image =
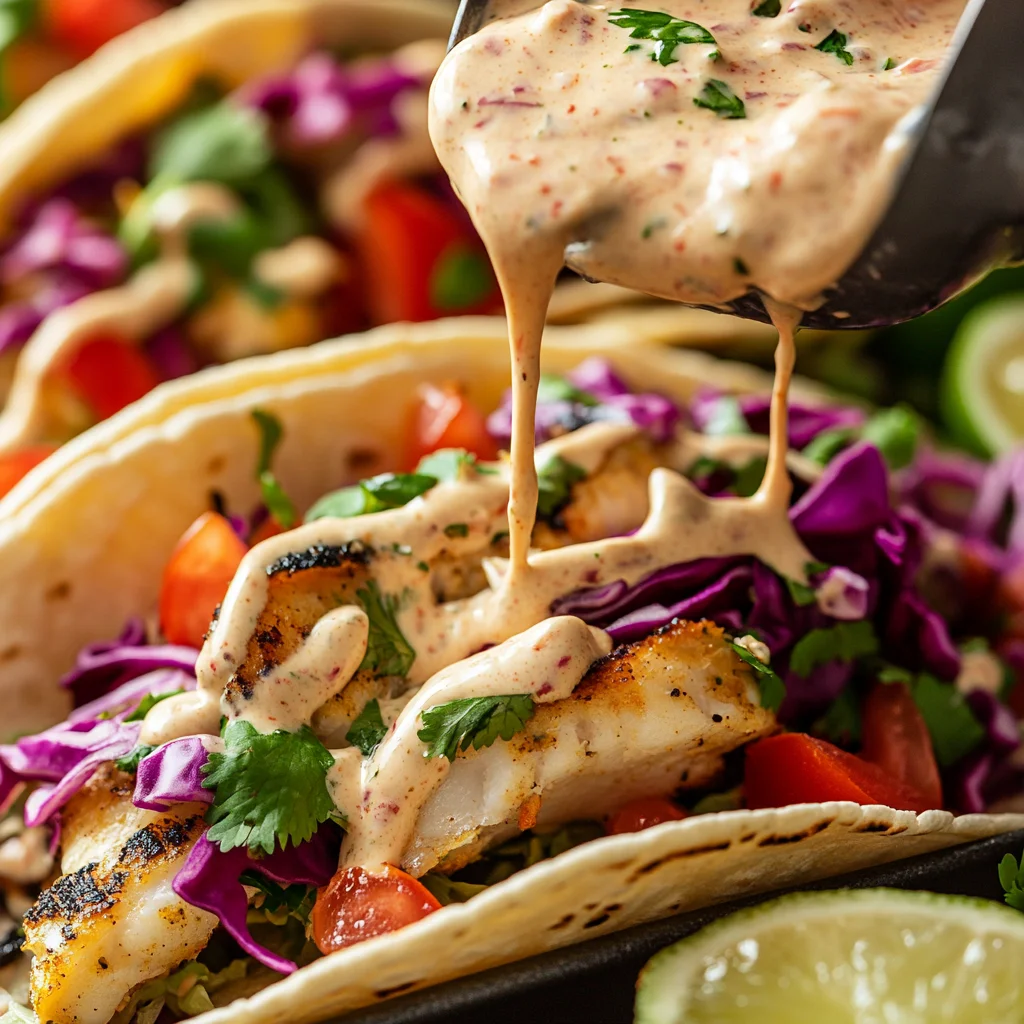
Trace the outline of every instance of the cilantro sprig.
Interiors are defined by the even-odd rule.
[[[176,696],[186,691],[180,688],[170,691],[157,694],[148,694],[144,696],[134,711],[124,719],[124,723],[129,723],[144,720],[150,709],[157,704],[173,696]]]
[[[778,16],[781,11],[781,0],[762,0],[759,4],[753,8],[752,13],[754,16],[766,18],[774,18]]]
[[[537,507],[538,515],[543,519],[550,521],[570,502],[572,486],[586,478],[586,471],[581,467],[555,454],[538,468],[538,502]]]
[[[154,746],[140,744],[126,755],[118,759],[114,763],[118,770],[131,774],[136,774],[141,761],[157,748]]]
[[[369,620],[369,633],[366,653],[359,668],[373,672],[377,677],[393,676],[405,678],[416,658],[415,649],[411,646],[399,627],[397,620],[399,601],[397,596],[382,593],[376,581],[371,579],[365,588],[358,590],[356,595]]]
[[[841,622],[832,627],[813,629],[802,637],[794,646],[790,656],[790,669],[798,676],[808,678],[816,668],[833,661],[849,662],[861,657],[876,654],[879,648],[879,642],[872,623],[868,619],[851,622]]]
[[[359,749],[365,757],[370,757],[386,736],[388,729],[382,718],[378,699],[374,698],[367,703],[359,714],[353,721],[345,737],[348,742]]]
[[[427,745],[426,757],[431,758],[442,756],[453,762],[458,752],[490,746],[499,738],[507,741],[523,728],[534,713],[535,705],[532,696],[528,694],[456,699],[422,712],[423,727],[418,731],[418,738]]]
[[[676,49],[683,44],[716,44],[715,38],[706,28],[694,22],[677,18],[665,13],[629,8],[625,8],[609,14],[609,20],[618,27],[631,29],[630,38],[654,41],[655,45],[650,59],[664,66],[677,62]],[[638,47],[630,46],[627,52]],[[717,58],[717,50],[711,56]]]
[[[782,679],[770,666],[763,663],[748,650],[733,641],[730,645],[738,657],[754,670],[754,674],[760,690],[761,706],[770,711],[777,712],[781,706],[786,696],[786,686]]]
[[[272,469],[274,455],[283,437],[283,429],[279,419],[267,411],[258,408],[251,411],[251,415],[259,431],[260,445],[256,471],[256,478],[260,485],[263,500],[274,519],[285,529],[289,529],[295,524],[297,517],[295,506],[282,487]]]
[[[745,103],[732,90],[726,82],[716,79],[709,79],[705,84],[700,95],[693,100],[694,105],[713,111],[720,117],[726,119],[746,119]]]
[[[307,522],[326,517],[339,518],[350,518],[402,507],[431,489],[439,482],[436,476],[418,472],[405,474],[385,473],[328,494],[321,498],[310,508],[305,517]]]
[[[1004,891],[1004,898],[1006,903],[1015,909],[1024,911],[1024,855],[1019,862],[1012,854],[1007,853],[999,864],[998,871],[998,876]]]
[[[541,377],[538,389],[538,404],[557,402],[568,402],[593,408],[600,404],[599,400],[592,394],[575,386],[563,377],[555,374],[543,373]]]
[[[223,729],[224,753],[211,753],[203,771],[203,787],[214,791],[214,800],[206,817],[211,825],[207,835],[224,853],[240,846],[268,854],[291,843],[297,845],[310,839],[320,824],[337,816],[326,782],[327,774],[335,760],[307,725],[296,732],[276,731],[269,734],[260,733],[245,720],[232,720]]]
[[[832,53],[848,66],[852,65],[854,61],[854,55],[846,49],[847,43],[847,35],[837,30],[833,30],[823,39],[815,45],[814,49],[827,53]]]

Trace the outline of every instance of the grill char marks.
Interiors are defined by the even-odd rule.
[[[358,604],[357,591],[365,587],[370,577],[369,571],[374,551],[359,540],[336,546],[317,545],[284,556],[268,567],[267,599],[248,644],[244,661],[239,665],[227,684],[226,699],[239,713],[253,697],[260,680],[295,653],[309,635],[317,621],[327,612],[343,605]]]

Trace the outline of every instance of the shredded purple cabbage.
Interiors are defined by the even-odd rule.
[[[854,407],[813,405],[800,401],[789,401],[789,446],[796,449],[804,449],[818,434],[831,430],[861,428],[866,420],[863,411]],[[692,424],[698,431],[705,432],[717,417],[718,403],[724,399],[736,402],[751,433],[768,435],[771,398],[767,395],[728,396],[715,389],[704,389],[691,401],[689,413]]]
[[[568,383],[588,396],[590,401],[557,400],[537,402],[535,433],[538,444],[557,434],[572,431],[593,422],[613,422],[632,423],[649,434],[657,442],[665,442],[674,435],[680,416],[677,406],[667,397],[654,393],[633,394],[606,360],[600,357],[591,357],[564,376]],[[512,425],[511,391],[506,391],[501,404],[487,419],[488,432],[498,441],[506,444],[510,441]]]
[[[401,70],[392,61],[382,60],[346,68],[327,53],[315,53],[306,58],[290,72],[266,77],[246,85],[235,94],[239,101],[262,111],[270,118],[287,142],[297,146],[321,145],[338,141],[357,129],[371,137],[393,135],[399,131],[399,124],[393,112],[393,104],[400,94],[426,84],[421,78]]]
[[[196,802],[213,803],[213,791],[203,788],[202,768],[207,762],[209,751],[206,739],[201,736],[189,736],[170,741],[159,747],[139,762],[133,799],[134,805],[144,809],[162,811],[178,803]]]
[[[83,218],[75,204],[64,198],[53,198],[44,203],[38,210],[33,221],[0,258],[0,279],[8,286],[40,272],[61,272],[93,290],[111,287],[123,279],[128,267],[127,255],[118,241]]]
[[[245,889],[239,880],[244,871],[254,871],[264,875],[280,885],[301,884],[319,887],[328,884],[336,869],[340,837],[339,829],[332,825],[324,825],[318,830],[309,842],[277,851],[268,857],[257,859],[252,857],[246,848],[235,848],[225,854],[204,835],[199,838],[173,881],[173,889],[185,902],[216,915],[221,924],[244,951],[269,968],[284,975],[297,970],[296,964],[276,954],[257,943],[247,927],[248,899]]]
[[[158,668],[174,668],[193,676],[199,652],[193,648],[168,644],[147,646],[143,622],[134,618],[127,623],[124,631],[117,640],[100,642],[86,646],[79,653],[75,667],[60,680],[60,685],[72,691],[77,706],[94,700],[125,682]]]
[[[30,299],[8,303],[0,310],[0,353],[21,346],[31,337],[46,318],[58,309],[71,304],[90,293],[91,289],[79,281],[66,279],[41,283]]]
[[[159,330],[145,341],[144,348],[148,359],[156,369],[161,379],[165,381],[175,379],[192,374],[200,368],[199,361],[193,350],[188,344],[180,328],[175,325]]]
[[[1024,449],[1016,449],[1003,454],[984,470],[977,484],[976,498],[966,524],[966,531],[973,536],[995,541],[1004,519],[1008,514],[1009,522],[1005,538],[1005,548],[1013,555],[1024,554]]]

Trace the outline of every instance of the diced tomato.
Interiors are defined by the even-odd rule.
[[[374,937],[392,932],[417,921],[440,909],[441,904],[422,884],[401,870],[388,865],[382,874],[372,874],[359,867],[342,868],[327,886],[318,892],[311,919],[314,942],[326,954]]]
[[[165,6],[155,0],[42,0],[42,19],[46,32],[80,59],[88,56],[105,43],[133,27],[162,13]]]
[[[801,733],[789,733],[774,736],[752,744],[746,751],[744,788],[747,806],[751,808],[778,807],[794,804],[830,801],[849,801],[860,804],[878,804],[906,810],[922,811],[933,807],[933,802],[906,784],[890,777],[880,768],[825,741]]]
[[[609,835],[637,832],[668,821],[680,820],[686,817],[686,812],[669,799],[662,797],[647,797],[627,804],[611,815],[605,825],[606,831]]]
[[[500,296],[483,245],[462,216],[441,198],[413,184],[397,181],[380,184],[365,200],[363,224],[355,245],[363,263],[369,312],[375,323],[429,320],[444,316],[496,312],[500,309]]]
[[[12,453],[0,456],[0,498],[7,494],[26,474],[56,450],[56,445],[40,444],[21,449]]]
[[[179,540],[163,572],[159,600],[160,626],[168,642],[200,648],[217,606],[223,599],[236,570],[248,549],[225,517],[213,512],[208,512],[199,517]]]
[[[863,744],[860,757],[883,770],[893,780],[906,785],[922,795],[931,809],[943,807],[940,775],[928,728],[906,684],[896,683],[877,683],[869,693],[862,708]]]
[[[465,396],[456,384],[447,384],[440,387],[430,384],[423,384],[419,388],[409,416],[406,444],[406,465],[413,470],[423,456],[443,448],[462,448],[485,461],[497,459],[498,446],[487,430],[485,416]]]
[[[145,395],[159,383],[160,378],[154,367],[139,346],[113,337],[97,337],[78,347],[64,367],[63,374],[74,390],[91,408],[99,419],[105,419]]]

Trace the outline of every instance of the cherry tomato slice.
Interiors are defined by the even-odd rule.
[[[397,181],[380,184],[364,201],[364,225],[356,244],[364,267],[368,306],[374,323],[429,320],[444,316],[498,311],[501,298],[482,244],[462,215],[439,197],[411,183]]]
[[[21,449],[12,453],[0,456],[0,498],[7,494],[26,474],[56,450],[56,446],[49,444],[40,444]]]
[[[179,540],[164,570],[159,597],[159,612],[162,631],[170,643],[201,647],[216,608],[223,599],[236,570],[248,549],[225,517],[213,512],[208,512],[199,517]]]
[[[97,337],[80,346],[69,359],[63,372],[77,394],[88,403],[99,419],[105,419],[145,395],[159,383],[160,379],[154,367],[137,345],[111,337]]]
[[[668,821],[681,820],[687,816],[686,811],[665,797],[649,797],[636,800],[625,805],[609,817],[604,827],[609,835],[637,832]]]
[[[860,756],[883,770],[890,778],[919,792],[931,808],[943,807],[940,775],[927,726],[907,686],[899,682],[876,684],[867,696],[862,709],[863,745]]]
[[[909,786],[890,777],[881,768],[824,741],[800,733],[789,733],[770,737],[753,744],[746,749],[744,788],[747,806],[751,808],[778,807],[801,803],[815,803],[827,801],[849,801],[860,804],[877,804],[902,809],[920,811],[932,808],[933,802]]]
[[[18,39],[4,51],[0,73],[3,83],[5,100],[12,107],[17,106],[51,79],[71,67],[75,63],[67,53],[45,40],[28,35]]]
[[[49,35],[80,59],[88,56],[105,43],[139,24],[162,13],[165,7],[154,0],[42,0],[42,21]]]
[[[326,887],[319,890],[311,919],[314,940],[318,948],[326,954],[374,937],[392,932],[415,922],[440,909],[441,904],[422,884],[401,870],[388,866],[382,874],[372,874],[359,867],[342,868]]]
[[[409,416],[406,444],[406,462],[409,469],[414,469],[422,457],[439,449],[450,448],[465,449],[485,461],[497,459],[498,446],[487,430],[485,417],[464,395],[456,384],[446,384],[440,387],[430,384],[424,384],[419,387],[414,405]]]

